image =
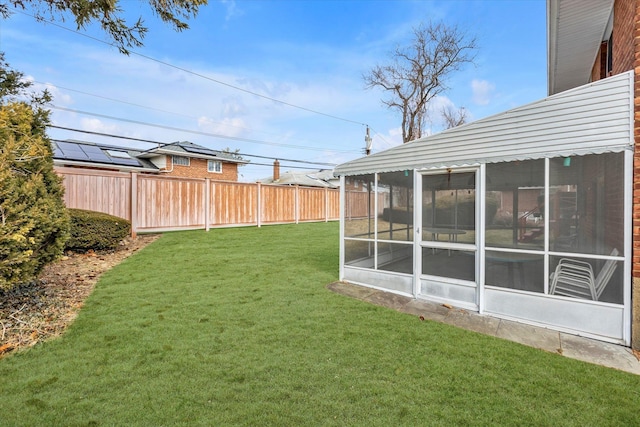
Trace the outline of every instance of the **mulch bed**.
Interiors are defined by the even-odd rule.
[[[90,295],[101,274],[113,267],[126,258],[160,237],[160,235],[141,235],[134,239],[128,238],[123,241],[118,249],[113,251],[78,253],[68,252],[61,260],[45,267],[37,280],[16,287],[8,291],[0,290],[0,357],[12,351],[34,345],[39,342],[62,334],[68,325],[74,320],[87,297]]]

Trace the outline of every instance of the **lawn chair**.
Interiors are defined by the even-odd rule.
[[[549,293],[553,295],[561,295],[584,299],[590,299],[594,301],[598,301],[603,291],[607,285],[615,271],[617,264],[617,260],[607,260],[607,261],[597,276],[594,279],[593,268],[589,263],[572,259],[562,258],[558,264],[554,272],[551,276],[551,284]],[[619,252],[614,248],[610,256],[617,256]]]

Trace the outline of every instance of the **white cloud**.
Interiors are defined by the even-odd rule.
[[[198,119],[198,127],[205,132],[224,135],[231,137],[236,137],[245,135],[247,132],[246,123],[242,118],[236,117],[227,117],[222,119],[222,122],[208,117],[203,116]]]
[[[472,90],[473,94],[473,102],[478,105],[486,105],[489,103],[492,96],[492,93],[495,89],[495,85],[485,80],[481,80],[473,79],[471,83]]]
[[[402,144],[402,127],[396,127],[388,130],[385,135],[374,133],[372,136],[372,152],[378,152],[386,150]],[[363,148],[364,146],[364,140],[363,142]]]
[[[32,84],[31,85],[30,90],[36,93],[40,93],[46,90],[52,95],[53,102],[59,105],[69,105],[73,103],[73,98],[69,94],[62,92],[59,88],[52,84],[48,83],[41,83],[36,81],[34,77],[30,75],[26,75],[23,79]]]
[[[237,7],[236,1],[234,0],[221,0],[222,5],[226,7],[226,11],[225,20],[228,21],[235,17],[243,15],[243,11]]]
[[[119,130],[118,125],[110,124],[106,124],[100,120],[95,118],[82,118],[80,121],[82,129],[93,132],[109,133],[113,133]]]

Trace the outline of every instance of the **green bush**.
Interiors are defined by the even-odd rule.
[[[47,263],[51,262],[61,256],[68,233],[68,216],[62,199],[63,193],[62,181],[54,172],[50,142],[44,134],[45,114],[23,102],[9,102],[0,106],[0,289],[10,289],[19,284],[33,280]]]
[[[69,209],[69,213],[71,221],[70,237],[67,242],[66,249],[78,251],[115,249],[124,238],[130,233],[131,225],[128,220],[104,213],[92,211],[76,209]]]

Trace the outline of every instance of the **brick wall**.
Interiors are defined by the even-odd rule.
[[[614,5],[613,45],[613,59],[612,70],[614,75],[634,69],[635,54],[634,43],[634,30],[636,23],[636,0],[617,0]]]
[[[205,159],[191,158],[189,166],[177,165],[173,165],[173,169],[171,168],[172,162],[172,156],[168,156],[167,163],[169,172],[164,173],[164,175],[171,176],[191,178],[209,178],[214,180],[233,181],[238,181],[238,165],[235,163],[222,163],[222,173],[210,172],[208,170],[208,161]]]
[[[610,75],[619,74],[634,69],[635,59],[634,34],[636,11],[636,0],[617,0],[614,5],[614,18],[612,36],[613,52],[612,71]],[[605,75],[608,44],[604,41],[600,47],[593,65],[591,73],[591,80],[594,81],[609,77]]]

